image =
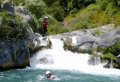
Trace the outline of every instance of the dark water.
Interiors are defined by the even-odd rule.
[[[49,80],[45,78],[45,74],[46,70],[38,69],[33,69],[35,70],[31,69],[24,69],[20,70],[12,70],[8,71],[0,72],[0,82],[120,82],[120,76],[106,76],[94,75],[88,74],[77,72],[62,70],[50,70],[59,78],[57,78],[54,80]]]

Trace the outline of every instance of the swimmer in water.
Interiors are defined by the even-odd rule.
[[[45,72],[47,79],[55,79],[57,77],[50,72],[51,71],[46,71],[46,74]]]

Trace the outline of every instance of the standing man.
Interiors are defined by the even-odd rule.
[[[45,36],[47,31],[48,25],[48,17],[46,15],[43,20],[43,36]]]

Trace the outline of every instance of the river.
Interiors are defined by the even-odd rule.
[[[90,65],[88,64],[89,56],[90,58],[89,54],[74,53],[70,51],[65,51],[63,48],[63,43],[61,40],[57,39],[51,39],[52,43],[53,44],[51,49],[44,49],[36,53],[30,60],[31,67],[28,67],[24,69],[9,70],[9,71],[0,72],[0,82],[120,82],[120,70],[111,68],[112,69],[109,69],[103,68],[103,64],[95,65],[96,66]],[[45,76],[45,72],[48,70],[50,70],[53,74],[57,76],[57,78],[53,80],[48,80]]]

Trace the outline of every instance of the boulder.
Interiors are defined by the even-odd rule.
[[[26,42],[22,40],[19,40],[15,42],[7,41],[0,41],[0,48],[1,46],[0,51],[0,69],[4,70],[12,68],[22,68],[28,66],[29,66],[29,55],[30,55],[28,46],[27,46]]]
[[[10,13],[14,13],[14,7],[12,5],[11,6],[9,2],[5,2],[7,3],[4,3],[1,5],[3,10],[5,10],[9,12]]]
[[[69,37],[71,36],[66,37],[68,38],[64,37],[65,39],[63,39],[65,44],[65,45],[69,45],[77,48],[86,50],[95,49],[99,47],[106,47],[110,46],[114,44],[119,37],[120,39],[120,30],[113,30],[109,32],[99,36],[94,36],[91,34],[76,35],[74,38],[75,41],[73,43],[73,38]]]
[[[66,36],[63,38],[64,44],[71,46],[75,46],[76,44],[76,37],[72,37]]]
[[[30,45],[30,52],[33,54],[38,51],[42,49],[43,48],[50,48],[51,46],[51,42],[49,38],[47,37],[42,37],[39,33],[35,33],[32,37],[32,41]]]

